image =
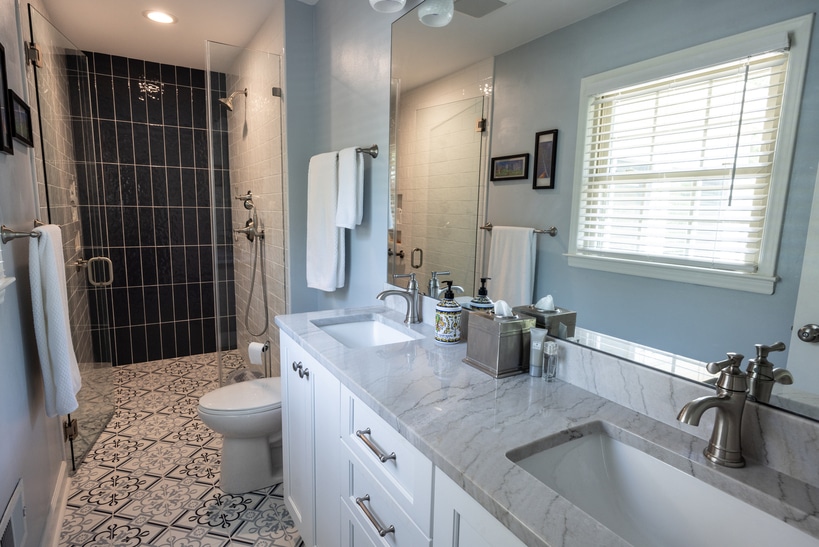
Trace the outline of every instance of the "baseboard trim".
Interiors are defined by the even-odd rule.
[[[64,518],[68,495],[70,491],[71,478],[68,474],[68,467],[67,462],[63,461],[60,466],[58,477],[52,497],[46,524],[41,543],[41,547],[58,547],[62,525]]]

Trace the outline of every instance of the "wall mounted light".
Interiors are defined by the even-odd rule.
[[[369,0],[371,7],[375,10],[379,12],[386,13],[391,13],[396,12],[402,9],[405,5],[406,0]]]
[[[420,22],[429,27],[443,27],[449,24],[453,18],[454,8],[454,0],[426,0],[418,9],[418,15]]]
[[[158,23],[167,24],[177,23],[177,18],[169,13],[155,10],[151,10],[143,12],[143,15],[150,20]]]

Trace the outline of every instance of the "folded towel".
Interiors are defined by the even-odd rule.
[[[337,227],[335,222],[338,190],[337,161],[338,155],[335,151],[314,156],[310,160],[308,171],[307,217],[306,274],[308,287],[330,292],[345,285],[345,230]]]
[[[338,197],[336,213],[336,226],[343,228],[352,229],[357,225],[361,224],[363,217],[363,160],[355,148],[347,148],[340,151],[338,157]]]
[[[60,228],[54,224],[34,228],[40,238],[30,238],[29,261],[32,307],[36,339],[44,383],[46,412],[49,417],[68,414],[78,408],[76,396],[81,387],[81,378],[72,342],[67,299],[65,269]]]
[[[491,233],[491,244],[486,277],[492,277],[491,294],[494,300],[506,300],[511,306],[528,305],[532,302],[534,283],[536,245],[534,230],[530,228],[494,226]]]

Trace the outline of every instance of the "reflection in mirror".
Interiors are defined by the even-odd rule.
[[[414,123],[419,110],[453,102],[457,84],[448,89],[447,101],[420,103],[407,114],[407,96],[414,90],[440,83],[480,61],[490,68],[481,73],[493,89],[492,103],[484,107],[491,120],[484,140],[492,139],[492,156],[530,151],[535,132],[555,128],[561,131],[555,190],[532,191],[531,180],[490,184],[482,174],[474,227],[489,219],[492,223],[541,227],[555,224],[561,230],[557,238],[541,238],[538,243],[538,276],[535,298],[554,292],[557,304],[578,311],[578,330],[594,329],[585,343],[611,353],[626,354],[628,359],[650,362],[654,351],[696,366],[703,360],[719,360],[726,351],[740,351],[753,358],[754,345],[785,341],[788,354],[776,354],[772,361],[793,371],[794,386],[776,386],[770,403],[810,417],[819,393],[819,345],[800,342],[795,332],[804,324],[819,323],[819,303],[806,303],[819,285],[799,272],[804,249],[819,248],[819,206],[810,207],[817,183],[815,151],[819,143],[819,126],[814,120],[819,100],[806,90],[802,102],[777,272],[780,278],[774,295],[756,295],[740,291],[699,288],[688,283],[661,281],[569,267],[564,254],[568,248],[575,141],[577,132],[579,84],[582,77],[814,12],[809,0],[794,0],[784,9],[771,10],[763,0],[749,0],[755,9],[747,9],[746,0],[718,0],[695,11],[681,4],[661,5],[640,1],[603,0],[573,3],[574,14],[539,11],[547,8],[541,0],[518,0],[482,18],[471,18],[457,11],[451,24],[428,38],[412,11],[393,24],[393,78],[400,79],[391,115],[395,162],[390,166],[397,192],[391,197],[394,211],[391,244],[405,252],[404,263],[391,264],[387,272],[416,271],[420,276],[454,267],[448,262],[412,269],[409,265],[414,244],[397,234],[409,211],[395,202],[402,187],[401,140],[409,117]],[[706,12],[715,24],[690,34],[669,32],[686,20],[693,29]],[[809,91],[819,80],[819,61],[810,57],[804,88]],[[475,264],[482,265],[485,242],[477,229]],[[413,230],[438,232],[441,226],[417,224],[431,219],[415,219]],[[819,272],[819,261],[807,254],[803,272]],[[428,209],[436,194],[427,190],[428,201],[413,203],[413,212]],[[463,61],[464,52],[479,51],[481,56]],[[467,24],[483,24],[481,31],[465,30]],[[466,286],[468,273],[452,281]],[[721,22],[727,12],[744,14]],[[483,155],[479,169],[485,170],[489,155]],[[812,40],[815,46],[819,32],[814,24]],[[808,230],[811,214],[817,226]],[[477,265],[470,279],[481,273]],[[567,26],[562,31],[535,39]],[[678,367],[667,370],[680,375]],[[597,17],[590,16],[615,7]]]

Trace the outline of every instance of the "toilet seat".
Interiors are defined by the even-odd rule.
[[[265,378],[231,384],[217,389],[202,396],[199,401],[199,410],[211,414],[255,414],[281,408],[281,377]]]

